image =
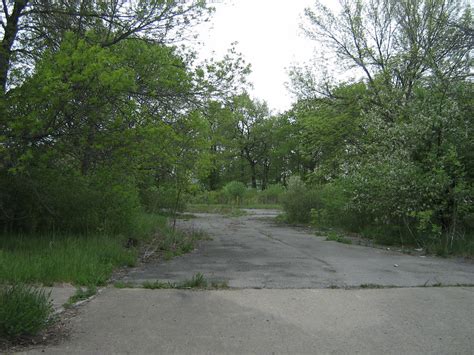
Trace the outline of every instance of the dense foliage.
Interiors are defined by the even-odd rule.
[[[300,103],[295,108],[297,119],[304,128],[302,139],[302,151],[312,162],[313,171],[305,176],[312,187],[321,194],[332,190],[333,200],[324,197],[325,203],[315,213],[318,222],[324,222],[323,216],[339,211],[341,218],[325,222],[369,232],[385,240],[415,243],[425,246],[436,246],[442,254],[453,249],[459,243],[472,249],[474,205],[473,200],[474,185],[472,160],[474,123],[472,113],[473,86],[471,57],[473,46],[471,11],[461,1],[423,0],[402,2],[386,0],[367,1],[343,1],[341,14],[336,15],[319,3],[314,10],[307,9],[304,28],[310,37],[326,43],[341,63],[361,76],[359,80],[337,84],[334,79],[324,78],[319,86],[315,84],[315,74],[302,69],[295,69],[292,73],[294,88],[301,98]]]
[[[152,211],[162,208],[178,210],[182,204],[182,198],[192,179],[210,170],[207,111],[210,101],[228,101],[229,90],[237,90],[249,69],[233,49],[221,62],[213,60],[203,64],[193,63],[194,53],[173,44],[196,23],[205,20],[210,11],[204,1],[183,2],[158,0],[132,3],[93,1],[58,2],[22,0],[3,2],[0,60],[0,78],[3,89],[0,93],[0,225],[5,232],[71,231],[85,233],[108,232],[127,232],[142,207]]]

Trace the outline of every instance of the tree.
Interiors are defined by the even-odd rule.
[[[470,54],[473,44],[473,39],[465,29],[473,27],[470,9],[463,5],[462,1],[434,0],[420,0],[404,1],[382,0],[357,1],[340,0],[342,10],[339,16],[334,15],[328,8],[317,2],[315,10],[307,8],[305,12],[307,21],[302,27],[310,38],[323,41],[348,68],[359,68],[375,95],[373,103],[384,104],[387,98],[380,91],[392,90],[388,93],[400,93],[393,102],[400,104],[403,108],[405,102],[413,97],[415,87],[423,78],[430,77],[445,81],[462,80],[470,76]]]
[[[461,1],[431,0],[398,1],[384,0],[357,1],[340,1],[341,13],[336,15],[319,3],[312,9],[306,9],[306,22],[303,26],[309,37],[325,43],[342,65],[340,70],[356,69],[365,87],[356,111],[346,111],[348,116],[336,126],[340,103],[346,101],[338,92],[341,84],[327,79],[314,88],[314,76],[308,78],[303,70],[293,70],[292,77],[301,97],[312,98],[323,104],[314,107],[309,115],[306,151],[316,151],[319,159],[326,155],[327,163],[337,162],[345,165],[341,179],[351,180],[351,207],[369,217],[370,223],[385,226],[394,226],[425,242],[444,239],[444,251],[457,238],[463,238],[465,218],[472,210],[465,204],[472,200],[473,179],[469,178],[466,150],[472,131],[472,122],[465,110],[467,103],[465,94],[471,91],[473,37],[469,35],[472,22],[470,8]],[[344,126],[349,127],[348,134],[341,135]]]
[[[269,142],[267,134],[269,132],[263,128],[265,121],[269,116],[269,111],[266,103],[251,100],[247,93],[234,98],[231,109],[233,113],[235,121],[234,132],[234,138],[236,141],[237,149],[239,150],[241,162],[246,161],[250,169],[251,177],[251,184],[252,188],[257,188],[257,180],[259,163],[267,164],[261,160],[265,160],[269,152]],[[245,172],[241,166],[241,176]]]

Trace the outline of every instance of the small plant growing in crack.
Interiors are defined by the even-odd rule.
[[[97,293],[97,289],[95,285],[90,285],[85,288],[79,287],[77,289],[74,295],[72,295],[64,305],[65,308],[69,308],[77,302],[88,299]]]
[[[201,273],[196,273],[191,279],[178,283],[166,282],[158,281],[146,281],[142,283],[142,287],[148,289],[200,289],[204,290],[217,289],[228,289],[229,287],[227,281],[216,281],[208,282],[204,275]]]
[[[206,288],[208,284],[207,280],[206,279],[202,273],[197,273],[189,280],[184,281],[184,282],[179,285],[180,287],[178,288]]]
[[[135,288],[136,286],[137,285],[131,282],[118,281],[114,283],[114,287],[117,288],[121,289],[128,288]]]

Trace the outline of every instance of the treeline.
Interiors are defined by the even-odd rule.
[[[213,104],[228,102],[230,93],[238,92],[243,87],[249,68],[233,49],[222,61],[211,60],[201,64],[195,62],[195,53],[182,46],[194,25],[207,19],[211,12],[204,1],[140,1],[134,2],[18,0],[3,2],[1,14],[0,73],[0,228],[5,232],[45,232],[117,233],[129,230],[137,213],[144,209],[153,210],[163,188],[173,192],[172,208],[177,209],[181,194],[192,179],[210,169],[208,116]]]

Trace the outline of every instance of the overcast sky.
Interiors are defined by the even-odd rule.
[[[294,63],[304,63],[311,59],[316,43],[304,37],[299,27],[304,8],[314,4],[314,0],[209,0],[216,9],[210,24],[198,27],[200,39],[205,45],[200,51],[202,56],[208,56],[215,52],[218,57],[222,57],[234,41],[238,41],[237,50],[243,54],[244,59],[252,65],[252,73],[250,79],[254,86],[252,95],[267,102],[270,108],[277,111],[281,111],[289,108],[293,99],[291,95],[285,88],[285,84],[288,80],[287,69]],[[336,1],[322,1],[330,5]]]

